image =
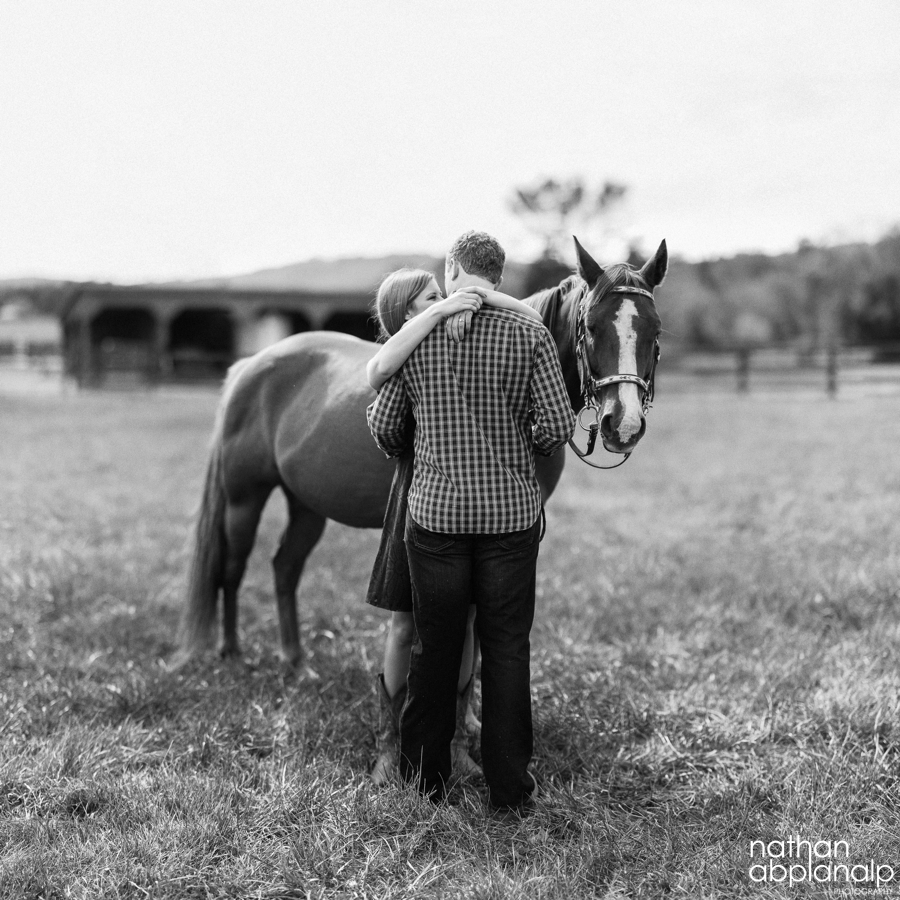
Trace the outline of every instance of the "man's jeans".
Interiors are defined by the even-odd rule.
[[[482,763],[493,807],[520,807],[534,783],[525,770],[532,756],[533,742],[530,690],[530,631],[534,616],[536,562],[539,544],[540,520],[524,531],[496,534],[446,534],[427,531],[408,516],[405,534],[413,588],[413,611],[417,634],[408,675],[408,697],[401,716],[400,768],[405,779],[417,781],[420,790],[436,799],[443,798],[451,773],[451,743],[455,730],[457,686],[469,605],[477,604],[476,625],[482,652]]]

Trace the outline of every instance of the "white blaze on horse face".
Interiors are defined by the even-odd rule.
[[[627,298],[622,301],[614,321],[619,349],[618,374],[638,375],[636,354],[637,342],[637,334],[634,323],[638,316],[637,308],[633,299]],[[641,400],[637,385],[626,383],[621,383],[615,386],[623,411],[621,420],[616,430],[623,447],[629,445],[640,432],[643,417]]]

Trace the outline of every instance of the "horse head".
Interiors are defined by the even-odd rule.
[[[653,257],[639,270],[624,262],[602,269],[576,239],[577,271],[584,283],[579,306],[573,312],[574,341],[585,402],[597,404],[600,436],[607,451],[620,454],[631,453],[645,432],[647,404],[652,394],[652,383],[658,351],[660,320],[654,304],[653,289],[663,281],[667,270],[667,249],[664,239]]]

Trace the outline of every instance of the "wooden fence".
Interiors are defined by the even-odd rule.
[[[741,393],[799,391],[834,397],[854,392],[869,391],[900,394],[900,346],[831,348],[810,353],[787,347],[774,347],[713,352],[669,353],[664,345],[657,377],[657,391],[680,390],[711,390]],[[27,375],[61,379],[63,371],[60,347],[46,342],[12,343],[0,341],[0,381],[21,380]],[[110,370],[116,369],[115,360],[110,360]]]
[[[876,347],[832,347],[810,352],[791,347],[741,348],[716,352],[692,352],[666,357],[664,348],[658,378],[662,387],[690,386],[743,393],[790,390],[821,393],[833,397],[848,391],[872,390],[900,393],[900,344]]]

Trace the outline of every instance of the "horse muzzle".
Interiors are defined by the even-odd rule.
[[[604,448],[609,452],[619,454],[631,453],[636,447],[646,430],[646,419],[642,412],[635,415],[626,415],[624,409],[617,400],[610,410],[603,413],[600,418],[600,434]]]

